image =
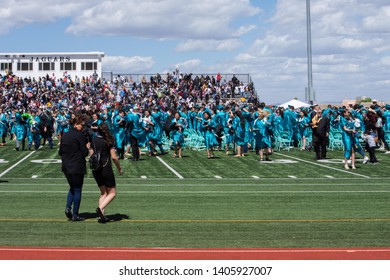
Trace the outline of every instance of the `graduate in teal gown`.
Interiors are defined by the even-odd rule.
[[[15,123],[13,127],[13,132],[15,135],[15,146],[16,144],[15,150],[19,151],[21,146],[22,150],[26,149],[25,148],[25,141],[27,137],[28,124],[27,120],[28,118],[27,113],[25,116],[21,107],[15,114]]]
[[[154,145],[156,138],[155,129],[156,123],[152,115],[151,114],[150,110],[147,109],[143,111],[142,124],[142,126],[145,132],[147,142],[148,156],[152,156],[156,155],[155,144]]]
[[[42,137],[41,133],[40,133],[42,129],[39,116],[37,115],[35,110],[31,110],[31,119],[29,119],[28,139],[28,149],[30,150],[32,146],[32,143],[34,143],[34,149],[37,150],[40,148],[40,145]]]
[[[147,143],[147,139],[145,131],[142,126],[141,118],[141,114],[139,112],[139,108],[136,104],[133,108],[133,111],[128,112],[127,116],[126,117],[126,121],[128,124],[128,130],[130,139],[130,143],[132,151],[133,157],[132,161],[138,161],[140,157],[140,150],[139,152],[140,147],[144,147]]]
[[[184,144],[184,131],[187,125],[185,119],[180,117],[180,113],[176,112],[173,119],[172,119],[170,136],[172,140],[172,144],[174,148],[174,153],[173,157],[183,158],[182,157],[182,152]]]
[[[62,108],[57,116],[56,120],[57,124],[57,129],[59,141],[60,142],[63,134],[69,131],[69,127],[70,127],[69,123],[70,117],[70,113],[64,109]]]
[[[299,137],[299,131],[297,119],[298,119],[297,113],[294,110],[294,106],[288,105],[288,109],[285,110],[284,113],[283,121],[284,125],[284,130],[290,133],[294,142],[297,142]]]
[[[164,116],[162,112],[161,111],[159,106],[154,106],[152,110],[151,115],[153,118],[155,124],[154,127],[153,136],[152,134],[153,143],[159,147],[161,154],[162,155],[166,154],[162,145],[164,134]]]
[[[120,159],[124,159],[125,138],[126,136],[126,127],[125,112],[121,109],[118,114],[114,116],[113,120],[113,124],[112,129],[113,127],[113,133],[115,140],[115,147],[117,151],[119,158]]]
[[[268,122],[267,119],[268,112],[264,111],[265,110],[260,110],[257,114],[257,119],[254,120],[253,125],[253,134],[255,141],[256,150],[258,150],[259,151],[260,161],[270,161],[269,156],[272,147],[270,134],[269,132],[271,128],[271,123]],[[265,155],[265,160],[264,157],[264,153]]]
[[[1,141],[0,145],[3,146],[6,144],[6,140],[5,140],[7,136],[8,132],[8,115],[4,112],[3,108],[0,108],[0,137]]]
[[[215,131],[216,137],[218,144],[218,150],[221,150],[222,146],[222,142],[225,137],[225,128],[227,124],[228,117],[228,113],[224,110],[224,106],[220,105],[215,109],[217,109],[215,114],[214,114],[212,118],[214,123],[215,123]]]
[[[355,134],[356,132],[355,127],[355,123],[351,116],[349,109],[345,109],[340,111],[342,114],[339,121],[340,127],[342,131],[342,139],[344,146],[344,165],[345,169],[350,169],[348,163],[349,160],[351,160],[351,165],[352,169],[356,169],[355,164]]]
[[[233,146],[233,154],[235,149],[234,146],[234,134],[233,121],[235,116],[234,115],[230,108],[227,108],[227,119],[226,124],[224,128],[224,136],[223,134],[225,145],[225,149],[226,155],[228,155],[230,146]]]
[[[237,154],[234,156],[237,157],[244,156],[244,146],[247,146],[249,142],[250,138],[249,136],[250,132],[250,125],[248,121],[242,111],[238,110],[235,113],[235,119],[234,117],[232,126],[234,130],[234,142],[236,146],[237,150]]]
[[[390,104],[386,104],[385,107],[385,109],[383,113],[383,116],[385,120],[383,127],[384,131],[386,132],[390,132]],[[390,146],[390,143],[388,143],[389,144]]]
[[[211,116],[209,112],[204,112],[203,116],[202,125],[202,131],[205,141],[206,150],[208,159],[213,158],[214,158],[214,147],[219,145],[218,144],[218,143],[215,132],[216,123],[211,119]]]
[[[197,116],[196,117],[197,121],[196,126],[196,130],[199,132],[201,132],[202,127],[202,123],[199,120],[203,119],[203,114],[205,109],[203,105],[201,106],[200,106],[197,112]]]
[[[96,112],[92,114],[92,117],[90,125],[92,132],[92,137],[96,137],[98,128],[99,125],[103,122],[101,118],[100,120],[100,114],[97,112]]]
[[[306,141],[309,134],[310,126],[309,127],[310,122],[310,118],[309,118],[307,113],[306,110],[302,109],[299,113],[298,124],[300,137],[301,139],[301,150],[305,150],[307,145]]]

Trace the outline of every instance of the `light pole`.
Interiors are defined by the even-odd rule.
[[[315,98],[315,92],[313,86],[312,62],[312,56],[311,35],[311,25],[310,4],[310,0],[306,0],[306,9],[307,29],[307,54],[308,74],[308,86],[306,89],[306,101],[307,101],[312,105],[314,104]]]

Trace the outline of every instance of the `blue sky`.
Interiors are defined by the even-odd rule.
[[[125,73],[164,73],[178,67],[182,73],[250,73],[262,101],[271,104],[278,104],[296,97],[304,101],[307,82],[306,33],[306,1],[288,0],[123,0],[100,1],[96,0],[75,1],[43,0],[30,1],[26,0],[0,1],[1,8],[0,15],[0,52],[74,52],[101,51],[105,53],[103,70]],[[311,0],[313,60],[313,77],[318,103],[336,102],[361,96],[367,96],[390,103],[390,4],[388,0]]]

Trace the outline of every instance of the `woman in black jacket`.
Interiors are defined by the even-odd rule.
[[[116,152],[115,148],[114,137],[110,134],[108,126],[104,121],[98,127],[96,136],[92,140],[92,144],[90,150],[90,155],[92,155],[94,151],[100,152],[101,165],[98,169],[93,171],[93,175],[98,186],[101,192],[99,199],[99,205],[96,210],[100,217],[99,222],[104,223],[108,221],[104,213],[106,206],[115,198],[116,194],[116,183],[111,162],[111,158],[114,163],[120,175],[122,175],[123,171],[120,165]]]
[[[72,126],[69,131],[63,134],[59,149],[59,154],[62,159],[62,170],[67,180],[70,187],[67,198],[65,214],[68,219],[74,221],[80,221],[85,220],[79,214],[84,176],[86,173],[86,163],[85,158],[88,154],[88,150],[90,147],[90,143],[88,143],[84,132],[85,120],[81,114],[72,119]],[[72,211],[72,205],[73,207],[73,214]]]

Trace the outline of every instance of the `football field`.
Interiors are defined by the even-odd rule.
[[[87,219],[83,222],[70,222],[65,218],[64,211],[68,185],[61,171],[61,162],[56,150],[45,147],[37,151],[14,151],[11,146],[0,147],[0,247],[7,248],[96,248],[171,248],[176,249],[239,248],[297,248],[301,249],[316,248],[386,248],[388,258],[390,245],[390,154],[378,151],[377,156],[380,163],[376,165],[362,164],[362,159],[357,160],[357,170],[345,170],[342,162],[343,150],[329,151],[327,160],[315,161],[313,152],[294,150],[274,152],[271,162],[259,162],[254,152],[249,152],[247,156],[238,158],[216,151],[216,158],[208,160],[204,151],[184,150],[182,159],[172,158],[172,153],[155,157],[142,156],[142,160],[138,162],[127,160],[121,161],[124,171],[124,176],[116,175],[118,196],[105,211],[111,221],[106,224],[98,224],[96,211],[99,191],[89,169],[84,184],[80,214]]]

